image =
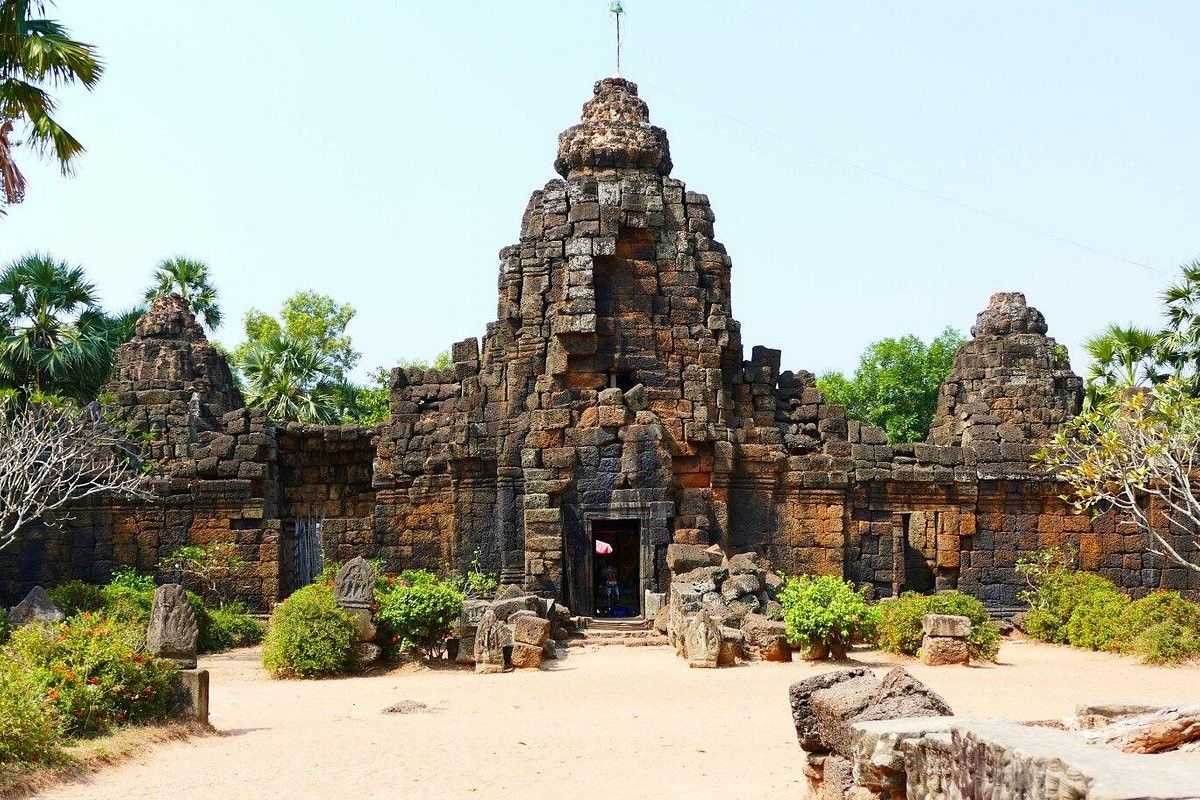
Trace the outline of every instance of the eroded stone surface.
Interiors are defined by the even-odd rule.
[[[336,575],[334,585],[334,595],[336,603],[347,608],[368,608],[372,604],[376,575],[374,567],[363,556],[358,556],[344,563]]]
[[[147,651],[156,657],[173,660],[183,669],[195,669],[199,632],[198,623],[184,588],[176,583],[157,586],[153,598],[146,643]]]
[[[21,625],[33,622],[48,623],[61,622],[64,618],[64,614],[56,605],[42,586],[34,586],[22,601],[8,611],[8,621],[13,625]]]

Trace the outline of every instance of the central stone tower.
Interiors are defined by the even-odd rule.
[[[714,217],[707,198],[669,177],[672,165],[666,131],[652,125],[636,84],[618,77],[597,81],[579,123],[560,134],[555,167],[561,177],[533,194],[523,216],[520,242],[501,250],[498,317],[479,346],[471,339],[453,346],[455,373],[395,372],[392,422],[380,447],[375,483],[381,491],[376,530],[382,549],[399,540],[396,557],[405,563],[479,559],[500,569],[505,580],[559,596],[585,614],[591,606],[595,571],[591,555],[598,537],[636,543],[637,559],[626,566],[637,585],[651,590],[664,581],[664,550],[670,541],[717,543],[729,537],[728,478],[733,469],[734,428],[765,425],[778,443],[772,387],[778,375],[778,353],[762,350],[752,367],[763,373],[762,398],[745,393],[741,418],[734,385],[744,382],[739,326],[730,316],[730,260],[713,235]]]

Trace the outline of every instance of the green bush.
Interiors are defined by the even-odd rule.
[[[9,639],[11,632],[11,628],[6,611],[2,608],[0,608],[0,646],[4,645]]]
[[[330,587],[320,582],[297,590],[274,610],[269,623],[263,650],[263,665],[274,677],[291,677],[312,678],[346,672],[353,667],[353,646],[355,642],[355,626],[350,616],[336,604]]]
[[[1119,645],[1122,633],[1120,620],[1125,609],[1131,603],[1124,594],[1102,590],[1085,596],[1074,608],[1063,631],[1066,641],[1073,646],[1093,650],[1111,649]]]
[[[44,690],[33,681],[22,665],[0,652],[0,765],[36,765],[56,761],[60,753],[58,744],[62,734],[62,718]]]
[[[97,612],[103,610],[106,600],[105,588],[78,580],[73,580],[49,589],[48,594],[65,616],[70,617],[82,612]]]
[[[865,597],[866,588],[856,591],[851,584],[835,576],[806,576],[788,578],[778,598],[784,610],[784,619],[787,637],[793,645],[819,646],[828,647],[835,655],[844,651],[852,638],[871,626],[871,613]]]
[[[1172,664],[1200,656],[1200,605],[1187,601],[1175,591],[1157,591],[1125,605],[1118,621],[1119,635],[1113,648],[1125,653],[1140,656],[1144,662],[1152,664]]]
[[[919,652],[923,638],[922,619],[927,614],[941,614],[965,616],[971,620],[972,626],[968,646],[971,657],[977,660],[994,661],[999,648],[1000,634],[998,626],[991,620],[985,606],[977,598],[955,591],[950,591],[932,595],[925,595],[914,592],[905,592],[899,598],[878,604],[879,612],[877,640],[880,649],[890,652],[914,656]]]
[[[256,619],[245,612],[244,606],[237,603],[228,603],[217,607],[206,609],[207,623],[201,633],[198,650],[205,653],[216,652],[253,645],[263,640],[263,627]]]
[[[76,736],[103,733],[116,724],[152,721],[166,716],[171,702],[171,686],[177,670],[172,663],[149,657],[138,651],[145,633],[140,628],[99,615],[84,612],[65,623],[54,625],[27,625],[15,630],[1,657],[12,661],[39,689],[38,696],[48,699],[61,715],[65,735]]]
[[[104,596],[103,612],[105,616],[132,624],[144,626],[148,624],[152,606],[154,587],[147,590],[120,583],[111,583],[103,588]]]
[[[1200,605],[1186,600],[1176,591],[1154,591],[1143,598],[1130,602],[1123,610],[1120,621],[1124,635],[1130,638],[1162,622],[1173,622],[1185,629],[1200,632]]]
[[[1186,627],[1173,620],[1169,620],[1156,623],[1138,633],[1122,650],[1140,656],[1145,663],[1162,665],[1179,663],[1200,656],[1200,634],[1195,629]]]
[[[1035,559],[1019,561],[1017,568],[1029,581],[1031,587],[1020,594],[1020,599],[1029,604],[1029,609],[1024,616],[1023,630],[1032,638],[1055,643],[1070,643],[1068,626],[1077,607],[1081,606],[1113,608],[1123,595],[1110,580],[1092,573],[1077,571],[1071,568],[1071,555],[1055,549],[1041,552]],[[1084,640],[1090,637],[1080,630],[1083,626],[1081,622],[1075,627]]]
[[[156,579],[151,575],[144,574],[131,567],[125,567],[113,572],[108,585],[124,587],[135,591],[152,593],[156,587]]]
[[[378,616],[392,635],[398,638],[400,646],[405,649],[416,648],[425,658],[440,653],[453,624],[462,611],[464,597],[451,583],[439,579],[431,573],[423,570],[406,570],[399,575],[399,580],[378,595],[379,608]]]

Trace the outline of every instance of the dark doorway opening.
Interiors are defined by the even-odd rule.
[[[925,593],[933,592],[937,586],[933,567],[936,559],[936,537],[938,512],[924,513],[917,512],[901,514],[904,549],[904,589]]]
[[[640,565],[641,559],[640,523],[636,520],[594,520],[591,525],[592,537],[591,548],[595,616],[606,618],[624,618],[639,616],[641,609],[640,589],[641,585]]]

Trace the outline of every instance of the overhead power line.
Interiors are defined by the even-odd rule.
[[[1163,275],[1171,275],[1167,271],[1138,260],[1091,246],[1087,244],[988,210],[882,172],[739,118],[721,110],[693,100],[667,88],[650,82],[643,81],[647,86],[701,110],[725,119],[752,131],[777,140],[787,145],[806,150],[826,159],[877,178],[963,209],[1109,259],[1115,260]]]

